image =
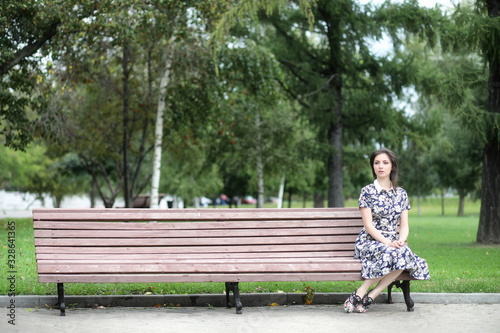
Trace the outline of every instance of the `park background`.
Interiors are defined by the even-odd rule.
[[[133,207],[136,199],[146,195],[165,206],[167,197],[185,207],[198,207],[203,198],[237,207],[326,207],[355,206],[360,188],[373,180],[368,160],[369,153],[382,146],[389,147],[400,157],[400,184],[409,192],[412,206],[410,242],[413,250],[430,262],[432,281],[414,284],[413,290],[428,292],[500,292],[500,238],[500,87],[500,20],[495,0],[436,5],[415,1],[226,1],[75,1],[8,1],[1,10],[0,63],[0,188],[3,194],[24,199],[15,205],[2,201],[1,239],[7,239],[7,222],[16,219],[20,294],[55,294],[55,286],[37,284],[30,209],[39,206],[62,206],[84,201],[86,206]],[[213,285],[195,284],[170,286],[150,285],[133,286],[75,285],[66,292],[76,294],[169,293],[217,292]],[[304,290],[304,285],[271,284],[254,286],[250,284],[243,291]],[[317,291],[352,290],[352,284],[315,284]],[[0,293],[7,293],[6,281],[0,281]],[[7,247],[3,246],[0,258],[6,258]]]

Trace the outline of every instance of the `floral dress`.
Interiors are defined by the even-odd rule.
[[[355,253],[354,257],[361,260],[362,264],[362,269],[361,274],[364,279],[375,279],[386,275],[392,271],[401,269],[407,270],[412,277],[419,280],[426,280],[430,278],[428,266],[426,262],[411,251],[406,245],[399,249],[389,246],[377,241],[363,228],[356,239],[355,246]],[[386,191],[376,182],[362,188],[359,200],[359,207],[371,208],[374,226],[387,238],[392,242],[398,239],[397,229],[402,211],[411,209],[406,191],[400,187]]]

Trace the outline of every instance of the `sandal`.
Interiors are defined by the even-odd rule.
[[[346,313],[357,312],[366,312],[366,310],[363,311],[362,299],[356,294],[355,290],[344,303],[344,309]]]
[[[363,313],[364,312],[366,312],[373,303],[374,305],[374,301],[369,295],[370,291],[364,295],[364,296],[361,301],[361,304],[364,309]]]

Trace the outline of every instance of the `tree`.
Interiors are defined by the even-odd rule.
[[[157,112],[155,130],[155,138],[153,162],[153,170],[151,188],[151,208],[158,208],[158,192],[160,184],[162,145],[164,118],[165,110],[167,106],[167,90],[173,72],[172,67],[176,46],[175,42],[178,36],[183,37],[187,36],[186,32],[190,30],[192,35],[194,30],[198,29],[197,34],[202,35],[212,28],[210,23],[212,19],[218,16],[219,9],[225,8],[225,4],[218,4],[215,0],[202,2],[180,2],[175,6],[171,6],[168,16],[170,22],[169,27],[169,37],[165,36],[168,40],[164,53],[164,63],[163,74],[160,80],[158,96]],[[186,24],[186,19],[192,15],[192,22],[197,21],[195,24]],[[193,74],[200,69],[193,69]],[[191,41],[196,40],[194,37]],[[186,42],[186,38],[182,41]],[[196,43],[200,43],[199,39]],[[188,15],[189,9],[191,11]]]
[[[205,71],[208,52],[201,42],[206,43],[206,36],[202,26],[197,29],[191,26],[191,20],[197,20],[190,7],[194,2],[150,2],[134,1],[118,2],[110,0],[100,4],[100,10],[93,15],[91,19],[80,22],[79,31],[75,38],[60,43],[58,61],[54,62],[55,74],[48,75],[57,83],[47,86],[51,93],[64,91],[67,102],[53,104],[38,120],[46,138],[53,134],[65,147],[79,152],[100,191],[106,206],[111,206],[118,195],[123,193],[127,207],[132,206],[132,199],[150,184],[151,170],[144,171],[143,166],[149,164],[154,143],[151,129],[156,102],[160,100],[159,93],[160,72],[165,70],[165,60],[161,57],[170,40],[177,37],[184,43],[176,45],[176,55],[170,55],[175,65],[173,72],[178,81],[172,84],[173,96],[167,96],[166,103],[171,109],[166,115],[172,118],[162,124],[163,128],[174,128],[175,134],[190,126],[198,127],[205,122],[206,118],[213,110],[212,106],[204,107],[203,103],[210,104],[211,85],[203,86],[211,72]],[[55,128],[54,124],[62,124],[61,130]],[[57,118],[64,121],[49,121]]]
[[[484,142],[481,196],[481,207],[477,239],[478,243],[500,243],[500,183],[500,174],[499,170],[500,160],[500,48],[500,0],[477,0],[473,9],[466,4],[459,5],[451,16],[449,25],[443,26],[441,42],[445,51],[449,50],[455,53],[469,53],[467,65],[447,72],[453,74],[445,77],[440,86],[448,89],[441,89],[440,94],[460,121],[460,125],[469,127],[472,131],[480,134]],[[475,100],[479,96],[487,95],[488,99],[486,106]],[[485,72],[478,71],[476,65],[481,59],[483,63]],[[486,85],[481,78],[484,74],[489,78]]]
[[[439,143],[433,147],[433,163],[438,170],[440,182],[444,188],[451,188],[457,190],[459,197],[459,205],[457,215],[464,216],[464,205],[465,199],[468,194],[474,194],[480,185],[481,179],[481,170],[482,166],[480,162],[482,155],[480,140],[476,133],[471,133],[466,129],[459,126],[456,122],[448,120],[443,129],[444,138]]]
[[[33,140],[37,133],[33,128],[33,110],[44,109],[47,103],[46,96],[35,93],[35,89],[38,83],[37,77],[39,73],[43,58],[50,54],[53,42],[62,36],[64,38],[73,33],[74,24],[89,16],[98,7],[95,1],[57,1],[49,0],[41,1],[29,0],[27,1],[2,1],[0,8],[0,24],[2,28],[0,32],[0,127],[4,145],[18,149],[23,149]]]
[[[251,175],[255,175],[255,191],[257,195],[257,207],[262,208],[264,203],[265,185],[265,176],[284,175],[290,164],[289,157],[293,155],[293,145],[292,126],[294,118],[288,105],[284,99],[276,78],[280,76],[280,69],[272,54],[252,41],[243,41],[235,38],[232,44],[236,46],[225,48],[221,53],[221,68],[219,72],[223,80],[228,80],[231,85],[228,89],[228,98],[232,111],[230,116],[231,122],[231,131],[234,136],[231,141],[233,145],[231,149],[232,153],[224,153],[225,158],[233,159],[235,150],[240,160],[235,170],[245,170]]]
[[[401,146],[408,121],[403,111],[393,106],[392,100],[403,94],[403,86],[411,84],[413,68],[410,55],[399,51],[402,42],[399,36],[403,34],[430,35],[431,27],[426,23],[439,16],[437,11],[420,9],[414,1],[400,5],[385,4],[381,8],[363,7],[352,1],[317,1],[312,11],[315,19],[312,31],[308,30],[308,22],[300,12],[292,7],[282,13],[263,20],[271,27],[266,30],[267,44],[288,74],[282,86],[303,106],[303,115],[317,132],[319,149],[325,153],[323,158],[328,179],[328,203],[330,207],[343,205],[343,177],[344,173],[343,150],[345,146],[374,139],[397,147]],[[397,50],[390,56],[377,56],[369,48],[368,39],[380,39],[383,31],[389,31]],[[260,31],[253,33],[248,34],[261,41]]]

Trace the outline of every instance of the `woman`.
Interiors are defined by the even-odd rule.
[[[406,269],[414,279],[425,280],[430,278],[427,263],[412,252],[405,244],[409,233],[408,218],[408,212],[410,206],[407,194],[405,190],[397,186],[398,170],[398,160],[394,153],[388,149],[383,148],[371,154],[370,163],[375,181],[361,190],[359,201],[360,210],[364,225],[355,242],[355,258],[361,259],[362,267],[361,275],[365,279],[361,286],[344,302],[344,311],[349,312],[366,312],[375,298],[399,276]],[[367,291],[370,287],[377,283],[373,290]],[[400,227],[399,236],[397,232],[398,223]]]

